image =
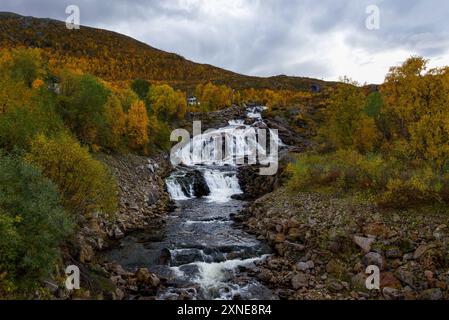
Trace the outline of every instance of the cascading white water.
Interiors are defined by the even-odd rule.
[[[252,271],[272,252],[268,246],[243,230],[233,225],[232,215],[243,209],[244,202],[232,196],[243,193],[237,176],[239,164],[237,158],[248,162],[250,147],[258,151],[266,151],[257,141],[253,134],[260,128],[267,128],[259,114],[264,108],[248,108],[248,115],[253,126],[245,124],[248,120],[232,120],[227,127],[212,131],[200,138],[192,139],[185,149],[187,154],[179,153],[183,165],[175,166],[173,173],[166,180],[167,189],[172,199],[177,201],[177,211],[168,216],[163,232],[164,237],[155,241],[151,240],[150,245],[142,244],[140,237],[129,236],[121,242],[122,246],[111,256],[114,261],[118,261],[132,269],[138,266],[150,267],[152,272],[170,280],[158,290],[157,299],[178,299],[188,297],[194,299],[261,299],[265,300],[275,298],[273,292],[254,277]],[[229,156],[222,159],[215,158],[218,147],[224,146],[229,149]],[[195,145],[201,152],[189,154]],[[222,139],[218,144],[216,140],[217,135]]]
[[[241,189],[235,172],[223,172],[216,170],[204,170],[204,176],[205,180],[210,190],[210,194],[207,198],[212,202],[223,203],[229,201],[233,195],[241,194],[243,193]]]
[[[167,189],[172,199],[176,201],[188,200],[190,198],[186,196],[182,190],[181,186],[176,180],[168,179],[166,181]]]
[[[235,169],[223,171],[225,167],[235,168],[239,165],[260,163],[266,165],[276,159],[272,158],[277,155],[277,146],[282,143],[277,137],[276,133],[270,129],[266,132],[259,131],[258,127],[245,124],[245,119],[229,120],[227,127],[208,131],[192,138],[190,142],[183,147],[177,150],[172,159],[173,164],[180,163],[187,167],[195,167],[203,175],[211,193],[208,198],[210,201],[222,203],[230,200],[232,196],[242,193],[238,181]],[[180,184],[177,177],[172,176],[167,181],[167,188],[173,200],[186,200],[192,198],[194,194],[190,185],[190,195]],[[261,112],[267,108],[261,107],[253,107],[247,109],[247,117],[256,120],[255,124],[263,124]],[[260,144],[264,139],[271,144],[269,149],[266,144]],[[215,166],[216,170],[205,169],[204,166]],[[276,146],[275,153],[271,149],[272,144]]]

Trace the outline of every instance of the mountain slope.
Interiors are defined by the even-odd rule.
[[[313,84],[324,87],[332,83],[313,79],[282,76],[266,78],[245,76],[209,65],[195,63],[175,54],[162,51],[129,37],[110,31],[81,26],[80,30],[68,30],[63,22],[50,19],[45,19],[21,16],[13,13],[0,13],[0,46],[9,48],[22,46],[42,49],[51,61],[58,66],[71,65],[80,69],[112,82],[127,82],[140,78],[152,81],[165,81],[178,88],[191,89],[198,83],[210,81],[220,84],[226,84],[236,89],[249,88],[261,88],[303,90],[309,90]]]

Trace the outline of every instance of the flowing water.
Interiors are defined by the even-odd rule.
[[[251,151],[256,150],[262,154],[269,148],[258,145],[253,133],[264,124],[261,116],[262,106],[248,109],[246,120],[237,119],[229,122],[229,126],[195,137],[183,148],[178,151],[177,155],[181,163],[166,181],[167,190],[176,204],[176,210],[168,217],[166,226],[159,236],[144,234],[134,234],[124,239],[120,249],[112,251],[109,258],[118,261],[129,270],[144,267],[169,280],[166,287],[158,293],[158,299],[177,299],[181,298],[202,299],[271,299],[275,298],[272,292],[256,280],[249,271],[256,267],[257,263],[266,259],[270,252],[269,247],[233,224],[231,216],[243,208],[244,202],[235,197],[242,193],[237,176],[238,162],[251,159]],[[228,152],[217,155],[221,147]],[[270,154],[262,161],[269,161]]]

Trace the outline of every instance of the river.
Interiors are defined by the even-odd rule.
[[[258,281],[254,276],[254,268],[271,254],[271,250],[267,245],[233,224],[232,215],[241,210],[246,203],[239,198],[242,193],[237,176],[238,159],[248,159],[248,154],[251,150],[263,148],[248,133],[264,126],[262,116],[263,107],[254,107],[247,110],[246,119],[237,119],[230,121],[228,126],[211,131],[210,136],[215,138],[218,134],[228,138],[218,144],[206,136],[192,138],[187,146],[178,152],[182,165],[176,166],[174,171],[166,180],[167,189],[176,204],[176,210],[167,217],[165,230],[157,230],[153,234],[141,233],[132,234],[123,240],[120,248],[112,251],[109,255],[109,259],[117,261],[130,271],[144,266],[161,277],[169,279],[165,286],[157,294],[157,299],[229,299],[275,299],[273,292]],[[228,157],[218,159],[216,155],[217,147],[222,145],[229,150]]]

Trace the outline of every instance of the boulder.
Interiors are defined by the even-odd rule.
[[[366,254],[363,259],[363,263],[367,266],[373,265],[378,266],[382,271],[385,267],[385,263],[384,259],[381,254],[380,254],[376,252],[370,252]]]
[[[369,238],[357,236],[354,236],[353,241],[366,253],[367,253],[371,251],[371,247],[375,240],[374,238]]]
[[[309,282],[310,276],[306,274],[302,273],[299,273],[294,276],[293,276],[291,281],[292,287],[296,290],[303,288],[305,288],[309,286]]]

